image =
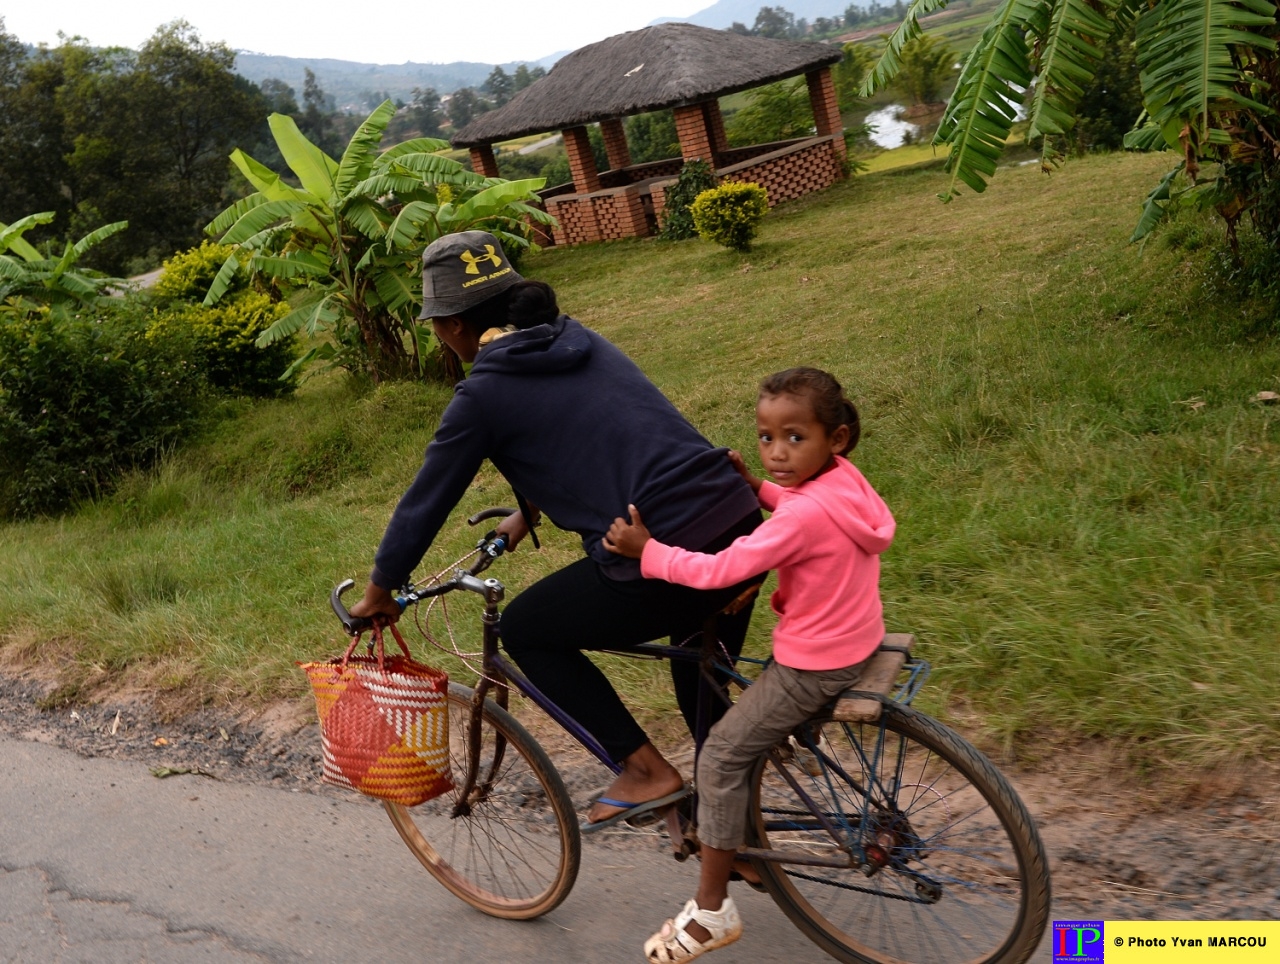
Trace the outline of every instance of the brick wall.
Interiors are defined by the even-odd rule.
[[[759,184],[766,189],[770,206],[825,188],[839,181],[842,177],[843,135],[811,138],[796,145],[716,171],[720,182],[731,181]]]
[[[544,197],[547,211],[559,220],[560,226],[554,232],[554,244],[573,244],[649,235],[656,226],[661,226],[666,205],[666,190],[677,182],[675,178],[652,175],[653,179],[641,184],[627,185],[585,194],[563,194]],[[730,181],[760,184],[767,191],[770,207],[825,188],[840,180],[843,175],[843,135],[836,134],[785,142],[762,154],[716,171],[719,183]],[[659,162],[676,166],[672,174],[678,173],[678,162]]]
[[[800,143],[810,138],[804,137],[753,145],[725,150],[717,158],[719,170],[762,155],[771,153]]]
[[[553,231],[554,244],[573,244],[645,236],[649,234],[642,188],[633,184],[625,187],[584,194],[559,196],[547,199],[546,210],[559,221],[559,227]]]

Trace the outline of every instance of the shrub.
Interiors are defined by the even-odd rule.
[[[749,251],[752,239],[757,235],[761,221],[768,212],[767,193],[759,184],[728,182],[720,186],[700,193],[695,199],[690,209],[693,221],[700,237],[741,252]]]
[[[109,490],[122,470],[148,465],[180,439],[200,413],[204,380],[188,358],[191,345],[179,332],[168,338],[147,337],[147,313],[130,301],[123,306],[59,319],[47,309],[22,316],[0,316],[0,517],[29,516],[63,510],[77,499]]]
[[[162,297],[179,299],[198,302],[203,300],[223,264],[233,248],[206,241],[199,246],[174,255],[163,263],[163,271],[152,288],[153,293]],[[232,290],[243,288],[247,281],[238,274],[232,283]]]
[[[280,378],[297,357],[297,339],[291,336],[262,347],[256,345],[257,337],[290,310],[287,303],[273,301],[265,294],[246,292],[213,308],[191,306],[158,314],[149,331],[149,337],[168,339],[180,335],[179,329],[186,329],[193,341],[194,355],[211,387],[224,392],[259,397],[273,397],[292,392],[297,384],[296,372],[287,379]]]
[[[663,225],[660,237],[665,240],[678,241],[694,237],[697,233],[690,211],[693,201],[699,194],[716,186],[715,178],[707,161],[695,160],[686,161],[675,184],[667,188],[665,205],[663,211]]]

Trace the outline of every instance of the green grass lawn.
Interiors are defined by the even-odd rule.
[[[854,457],[896,513],[899,537],[883,560],[883,589],[890,629],[916,632],[935,673],[919,702],[992,745],[1029,752],[1075,740],[1118,739],[1144,761],[1217,763],[1280,749],[1280,410],[1251,402],[1257,391],[1280,388],[1280,345],[1260,328],[1255,308],[1224,297],[1212,283],[1213,225],[1181,222],[1143,250],[1127,243],[1142,198],[1172,161],[1167,157],[1113,155],[1072,162],[1048,179],[1032,167],[1001,170],[987,194],[938,203],[945,176],[935,168],[864,176],[771,212],[754,251],[739,255],[704,242],[633,241],[547,251],[527,261],[527,273],[555,285],[564,308],[624,348],[712,441],[753,451],[754,386],[766,373],[802,363],[834,370],[863,409],[864,437]],[[10,661],[40,661],[85,693],[102,684],[154,686],[193,700],[240,703],[307,696],[293,661],[335,653],[342,641],[325,603],[329,587],[348,575],[362,581],[390,510],[415,471],[449,389],[402,385],[363,395],[332,377],[311,382],[292,400],[245,405],[150,475],[129,480],[116,496],[69,517],[0,527],[0,629]],[[492,470],[481,475],[424,568],[444,568],[475,541],[460,519],[479,506],[510,503],[509,491]],[[520,550],[495,571],[516,589],[577,555],[575,536],[549,533],[542,553]],[[624,685],[648,721],[672,717],[660,666],[627,665]],[[750,646],[763,653],[773,618],[759,609]],[[470,634],[475,608],[460,599],[450,618]]]

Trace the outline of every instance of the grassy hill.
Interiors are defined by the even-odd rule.
[[[752,452],[755,385],[764,374],[799,363],[833,369],[861,404],[865,432],[855,458],[895,511],[900,533],[882,563],[889,626],[917,633],[936,673],[920,699],[988,744],[1025,751],[1093,738],[1120,739],[1144,760],[1216,762],[1280,749],[1280,600],[1280,410],[1250,401],[1259,390],[1280,388],[1280,348],[1253,308],[1226,296],[1216,279],[1212,224],[1180,222],[1143,250],[1127,243],[1142,197],[1170,162],[1167,157],[1104,156],[1071,163],[1049,180],[1031,168],[1002,170],[988,194],[939,205],[937,169],[865,176],[772,212],[755,251],[741,256],[705,243],[623,242],[549,251],[528,260],[527,273],[555,285],[562,305],[625,349],[711,440]],[[59,672],[69,694],[125,685],[166,692],[173,701],[253,702],[307,696],[293,661],[336,652],[341,638],[325,604],[329,588],[347,575],[362,579],[391,508],[414,473],[449,389],[405,384],[362,395],[340,379],[319,379],[290,400],[242,406],[151,475],[131,479],[114,498],[65,518],[0,527],[0,626],[6,659]],[[423,569],[443,569],[475,542],[462,513],[511,498],[492,470],[482,473]],[[549,532],[542,553],[521,550],[494,571],[516,589],[577,555],[575,536]],[[630,698],[651,721],[672,717],[660,666],[626,666]],[[756,617],[751,646],[763,652],[772,620],[766,611]],[[453,625],[472,631],[470,603],[451,608]]]

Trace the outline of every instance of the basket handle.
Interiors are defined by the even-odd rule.
[[[373,645],[377,659],[379,672],[385,674],[385,650],[383,638],[383,626],[389,627],[396,642],[406,658],[412,659],[410,651],[395,623],[386,621],[380,617],[375,617],[372,629],[373,639]],[[357,633],[352,639],[342,658],[341,667],[345,672],[349,661],[360,641],[361,634]]]

